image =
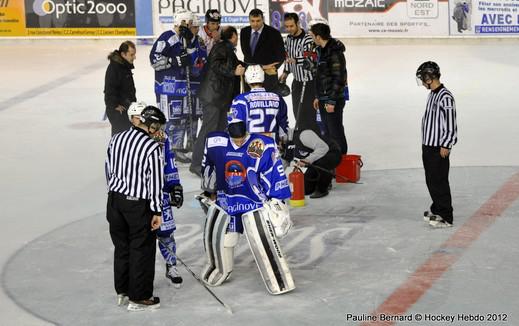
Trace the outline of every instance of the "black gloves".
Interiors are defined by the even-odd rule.
[[[304,58],[303,64],[302,66],[304,70],[313,71],[316,69],[316,65],[315,60],[314,62],[311,58],[305,57],[307,58]]]
[[[173,189],[170,193],[170,200],[171,206],[175,206],[175,207],[179,208],[182,206],[184,198],[183,195],[183,189],[182,185],[179,184],[174,186]]]
[[[190,43],[194,35],[193,34],[188,27],[184,26],[180,26],[179,29],[179,35],[183,38],[187,40],[188,44]]]
[[[280,152],[281,156],[282,159],[288,162],[290,162],[294,159],[295,151],[295,145],[293,141],[288,141],[286,142],[281,144],[281,148]]]
[[[184,52],[178,56],[174,57],[171,61],[171,63],[179,67],[189,67],[193,65],[193,64],[192,60],[190,56],[187,52]]]

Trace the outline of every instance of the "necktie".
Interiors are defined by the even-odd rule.
[[[255,51],[259,36],[259,34],[256,30],[253,34],[250,46],[251,48],[251,53],[253,57],[255,52]]]

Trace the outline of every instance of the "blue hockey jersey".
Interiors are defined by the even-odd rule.
[[[186,77],[186,69],[175,64],[177,57],[186,52],[189,54],[192,63],[191,74],[193,78],[191,86],[191,91],[195,96],[200,81],[196,79],[200,75],[207,58],[206,48],[199,43],[199,39],[195,37],[186,49],[183,44],[185,40],[175,33],[175,31],[169,30],[161,34],[152,47],[149,57],[151,65],[155,67],[155,94],[166,94],[170,96],[174,96],[183,97],[187,96]],[[167,59],[171,59],[171,63],[166,66]],[[156,65],[160,62],[164,62],[164,64]]]
[[[247,131],[250,133],[275,133],[279,139],[288,133],[288,125],[287,106],[282,97],[277,94],[272,92],[268,92],[263,88],[254,88],[249,92],[243,93],[234,98],[231,106],[231,110],[244,110],[247,114]]]
[[[178,171],[177,167],[175,163],[175,155],[171,148],[169,139],[166,135],[164,145],[164,159],[165,163],[164,168],[164,185],[163,192],[169,194],[172,190],[174,186],[180,184],[180,180]]]
[[[165,135],[164,146],[164,180],[162,208],[162,223],[159,232],[159,236],[169,236],[169,233],[176,229],[176,225],[170,201],[170,194],[172,191],[174,186],[180,184],[180,180],[178,170],[175,163],[175,155],[171,148],[169,138]]]
[[[248,135],[243,145],[239,147],[232,142],[228,134],[224,132],[210,132],[207,137],[202,165],[203,177],[203,187],[205,191],[216,192],[217,196],[217,204],[225,210],[229,215],[234,216],[262,207],[262,202],[269,198],[277,198],[283,200],[290,197],[289,185],[275,144],[272,138],[257,134]]]

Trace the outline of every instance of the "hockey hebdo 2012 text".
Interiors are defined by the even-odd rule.
[[[403,315],[393,315],[381,313],[375,314],[357,314],[347,313],[345,316],[347,322],[374,322],[378,321],[385,322],[383,321],[394,322],[407,322],[414,321],[450,323],[459,322],[506,322],[508,319],[508,314],[504,313],[468,314],[464,313],[452,314],[415,313]]]

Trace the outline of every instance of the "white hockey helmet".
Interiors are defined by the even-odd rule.
[[[173,20],[173,25],[176,26],[180,26],[182,23],[182,21],[185,21],[187,26],[191,20],[192,23],[194,21],[196,17],[192,12],[182,8],[180,8],[174,13]]]
[[[199,17],[195,14],[193,14],[192,17],[192,22],[191,27],[198,27],[202,26],[202,23]]]
[[[140,116],[142,111],[146,108],[147,104],[144,102],[141,101],[137,102],[132,102],[129,107],[127,111],[128,116],[131,120],[132,116],[136,115]]]
[[[245,72],[245,82],[249,84],[259,83],[263,83],[265,78],[265,75],[263,69],[260,65],[251,65],[249,66],[248,66]]]

